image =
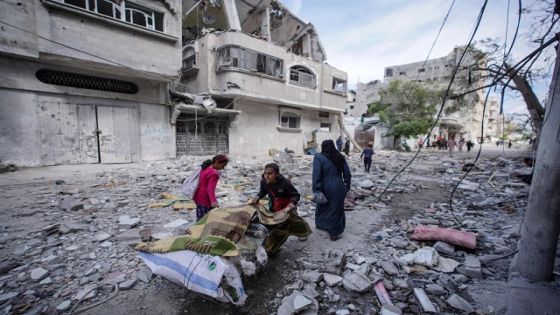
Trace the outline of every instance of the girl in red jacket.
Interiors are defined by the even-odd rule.
[[[196,210],[197,220],[199,220],[212,209],[218,207],[217,200],[215,194],[216,188],[220,175],[219,171],[225,168],[229,161],[226,155],[216,155],[211,160],[207,160],[201,165],[201,169],[199,177],[199,185],[193,197],[193,200],[197,206]]]

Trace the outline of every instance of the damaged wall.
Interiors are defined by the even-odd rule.
[[[266,105],[262,104],[245,102],[236,103],[236,109],[242,111],[238,118],[231,123],[230,132],[230,154],[233,155],[245,156],[262,155],[267,153],[269,149],[274,148],[282,150],[286,147],[294,151],[298,154],[303,154],[303,150],[305,134],[318,129],[322,120],[318,115],[318,111],[307,110],[301,111],[300,122],[300,127],[301,131],[278,131],[280,112],[279,106]],[[331,113],[329,119],[332,127],[330,132],[317,131],[317,141],[319,145],[325,139],[336,139],[340,133],[339,127],[336,121],[336,115]]]
[[[345,94],[332,91],[332,81],[334,77],[346,80],[347,74],[327,64],[315,62],[311,60],[291,53],[287,53],[283,47],[277,46],[242,33],[230,32],[216,34],[209,34],[199,40],[198,65],[200,70],[197,76],[189,79],[184,83],[190,86],[192,93],[203,93],[211,89],[212,94],[230,96],[248,96],[266,99],[295,106],[323,107],[335,110],[343,111],[345,106]],[[271,78],[258,73],[230,67],[217,72],[217,56],[216,49],[226,45],[237,45],[257,51],[283,60],[283,78]],[[302,65],[310,69],[316,76],[317,87],[313,89],[302,87],[289,83],[289,68],[294,65]]]

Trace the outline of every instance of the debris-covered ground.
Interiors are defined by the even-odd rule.
[[[0,175],[0,314],[42,314],[67,313],[89,307],[86,314],[275,314],[388,314],[453,313],[476,312],[484,314],[500,313],[504,306],[508,269],[515,250],[530,187],[512,174],[531,172],[521,161],[532,153],[522,149],[484,151],[481,160],[455,193],[453,212],[449,208],[450,191],[463,173],[465,163],[472,162],[475,152],[457,154],[452,158],[437,150],[422,152],[416,161],[394,182],[380,202],[375,198],[413,154],[384,151],[375,154],[371,173],[363,173],[357,153],[349,158],[353,176],[352,197],[347,200],[347,225],[343,238],[332,242],[326,233],[314,229],[313,203],[302,199],[298,211],[310,224],[315,231],[305,242],[289,238],[282,251],[270,259],[265,269],[255,276],[244,280],[249,299],[242,308],[214,302],[151,274],[130,246],[140,241],[140,232],[150,230],[154,237],[163,237],[179,233],[196,219],[190,203],[173,203],[173,199],[164,199],[162,193],[179,194],[181,180],[200,163],[201,157],[185,157],[176,160],[120,165],[62,166],[20,170]],[[244,203],[257,192],[262,166],[272,158],[253,158],[238,160],[234,158],[223,172],[219,187],[220,204],[226,206]],[[414,230],[420,226],[436,226],[476,233],[476,247],[472,249],[443,242],[410,240]],[[302,195],[310,195],[312,157],[281,158],[281,172],[291,179]]]

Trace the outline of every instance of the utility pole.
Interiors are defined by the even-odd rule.
[[[560,164],[557,159],[560,155],[560,85],[559,81],[560,61],[560,45],[557,45],[557,53],[555,66],[549,94],[549,102],[546,107],[544,122],[539,139],[534,171],[524,222],[518,247],[519,252],[512,265],[511,278],[520,277],[532,282],[547,282],[552,280],[555,257],[560,228]],[[557,38],[560,38],[560,34],[556,34]]]

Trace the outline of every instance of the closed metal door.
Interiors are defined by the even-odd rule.
[[[97,106],[97,116],[99,139],[99,149],[101,157],[101,163],[123,163],[132,162],[132,139],[130,122],[133,118],[131,114],[131,108],[125,107]]]

